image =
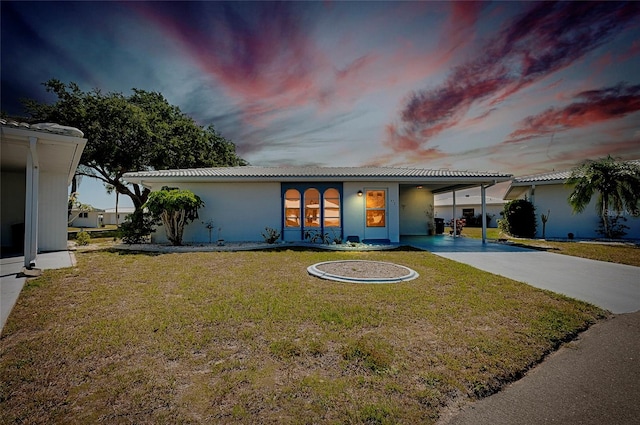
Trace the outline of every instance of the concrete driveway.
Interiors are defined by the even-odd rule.
[[[535,287],[548,290],[597,305],[617,314],[634,312],[640,310],[640,267],[617,264],[540,251],[492,242],[483,243],[479,240],[468,238],[454,238],[447,236],[426,238],[414,237],[403,238],[402,242],[427,250],[437,255],[475,267],[482,270],[523,282]]]

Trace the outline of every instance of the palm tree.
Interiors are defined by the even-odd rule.
[[[572,170],[571,174],[566,184],[575,186],[568,199],[574,213],[581,213],[590,202],[595,192],[599,194],[597,199],[596,210],[602,220],[605,237],[612,238],[612,232],[610,221],[611,211],[615,211],[618,216],[625,210],[632,212],[636,212],[640,201],[640,163],[636,161],[632,162],[617,161],[610,156],[596,160],[588,160]]]

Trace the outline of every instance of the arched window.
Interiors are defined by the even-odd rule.
[[[329,188],[324,193],[324,227],[340,227],[340,196],[339,191],[333,188]]]
[[[300,215],[301,206],[300,199],[300,192],[295,189],[290,189],[285,192],[284,208],[285,212],[285,227],[301,227]]]
[[[309,188],[304,193],[304,214],[305,220],[304,224],[305,228],[316,227],[320,227],[320,192],[314,188]]]

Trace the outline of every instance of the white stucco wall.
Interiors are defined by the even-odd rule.
[[[153,186],[152,190],[160,190],[162,186],[177,187],[190,190],[200,197],[206,205],[199,210],[199,219],[186,226],[183,238],[184,243],[209,243],[209,235],[204,223],[213,218],[214,227],[211,238],[213,243],[220,238],[230,242],[263,241],[262,234],[268,226],[282,231],[282,209],[281,184],[277,182],[251,182],[249,183],[192,183],[170,184],[164,183]],[[368,182],[345,182],[343,186],[343,235],[345,239],[349,236],[357,236],[361,239],[388,239],[392,242],[399,242],[400,231],[399,203],[399,187],[398,183]],[[366,228],[365,223],[365,198],[356,196],[359,190],[365,191],[372,189],[382,189],[387,191],[387,226],[383,228]],[[164,243],[168,242],[163,229],[161,225],[152,236],[153,242]]]
[[[38,248],[39,252],[67,250],[67,174],[41,172],[39,176],[38,209]],[[25,173],[2,172],[2,230],[2,246],[8,247],[12,245],[13,235],[11,225],[24,223],[25,205]]]
[[[74,215],[78,214],[78,216],[74,218],[71,224],[72,227],[85,228],[95,228],[99,227],[99,215],[103,215],[103,212],[93,211],[87,212],[87,217],[81,217],[81,214],[74,212]]]
[[[536,208],[537,226],[537,236],[542,238],[542,229],[541,214],[545,214],[549,211],[549,219],[546,225],[546,238],[567,238],[568,233],[573,233],[575,238],[580,239],[599,238],[603,237],[597,232],[600,220],[595,207],[597,195],[594,195],[591,202],[581,214],[573,214],[572,209],[567,200],[573,188],[558,184],[552,185],[537,185],[533,194],[528,196]],[[626,229],[627,234],[624,239],[640,239],[640,218],[625,214],[627,220],[624,224],[631,229]]]
[[[433,218],[436,217],[434,207],[434,197],[433,193],[425,188],[419,189],[414,186],[400,188],[400,201],[399,214],[401,217],[399,231],[401,235],[426,235],[430,232],[435,233],[435,228]]]
[[[41,172],[39,182],[39,193],[38,200],[39,204],[38,237],[38,247],[40,252],[66,250],[67,248],[67,217],[68,187],[67,183],[68,175],[64,173],[55,173]]]
[[[399,186],[397,183],[383,182],[344,182],[343,187],[344,217],[344,229],[343,231],[345,239],[349,236],[358,236],[360,240],[369,239],[388,239],[393,243],[399,242],[399,237],[400,233],[399,226],[400,223],[398,211],[399,199]],[[361,190],[366,194],[366,190],[386,190],[387,195],[386,228],[367,228],[365,224],[365,196],[358,197],[357,192]]]
[[[171,184],[167,186],[190,190],[204,201],[205,206],[199,210],[199,218],[185,227],[183,241],[191,243],[209,243],[209,232],[203,223],[212,219],[214,226],[211,237],[213,243],[218,239],[235,242],[252,241],[263,241],[262,233],[266,226],[277,229],[281,229],[281,195],[280,184],[267,182],[263,183],[195,183]],[[161,243],[167,242],[166,236],[161,225],[152,236],[153,241]],[[167,183],[157,185],[153,190],[159,190]]]

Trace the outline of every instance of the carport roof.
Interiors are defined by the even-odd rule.
[[[38,166],[41,171],[66,173],[70,182],[78,165],[83,150],[87,142],[81,131],[73,127],[69,127],[51,123],[33,124],[20,123],[1,119],[0,124],[0,131],[2,143],[2,152],[0,164],[3,171],[22,171],[26,168],[30,139],[37,139],[37,152],[39,160]]]
[[[281,181],[391,181],[403,184],[420,184],[427,185],[435,192],[449,191],[486,184],[511,180],[512,175],[494,172],[461,171],[442,169],[437,170],[416,168],[370,167],[275,167],[241,166],[239,167],[224,167],[147,171],[126,173],[123,177],[127,182],[145,185],[156,183],[201,182],[216,182],[263,181],[268,182]]]

